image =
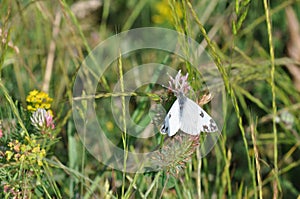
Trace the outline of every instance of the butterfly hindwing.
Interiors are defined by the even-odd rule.
[[[216,124],[214,120],[197,104],[193,101],[186,97],[185,97],[181,100],[183,101],[182,105],[181,114],[181,124],[180,129],[186,133],[193,135],[197,135],[201,132],[208,132],[206,133],[216,132],[218,129]]]
[[[168,134],[168,136],[173,136],[179,130],[180,126],[180,110],[178,98],[173,104],[166,116],[163,124],[160,130],[162,134]]]

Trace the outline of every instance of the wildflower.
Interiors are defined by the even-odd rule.
[[[46,150],[42,148],[41,147],[37,142],[35,139],[32,139],[30,143],[22,144],[17,140],[12,141],[7,145],[11,148],[5,152],[7,162],[8,161],[13,160],[16,162],[21,162],[29,164],[29,165],[36,164],[39,166],[42,166],[44,157],[46,157]]]
[[[42,166],[43,164],[42,160],[44,160],[42,159],[46,156],[46,152],[45,149],[40,150],[37,154],[37,162],[39,166]]]
[[[6,158],[7,162],[8,161],[13,157],[14,153],[11,151],[7,151],[5,152]]]
[[[205,104],[206,104],[211,101],[213,97],[211,93],[206,93],[208,94],[204,94],[200,100],[198,102],[199,105],[202,106]]]
[[[106,124],[106,129],[107,127],[108,131],[112,131],[114,127],[113,123],[110,121],[109,120]]]
[[[178,96],[181,92],[183,94],[187,94],[187,93],[191,88],[187,80],[188,78],[188,73],[184,76],[182,76],[181,71],[180,69],[179,71],[175,77],[175,79],[171,76],[169,74],[169,76],[171,80],[169,82],[169,87],[168,87],[178,98]]]
[[[20,145],[21,145],[19,141],[18,140],[14,140],[14,141],[8,143],[8,145],[10,148],[10,149],[15,151],[18,152],[20,151]]]
[[[157,24],[167,23],[174,24],[174,19],[172,16],[175,14],[172,12],[172,8],[169,3],[168,0],[162,0],[164,1],[159,1],[159,2],[155,4],[154,9],[156,10],[157,14],[152,17],[153,22]],[[174,9],[175,13],[179,19],[182,19],[183,17],[183,13],[179,2],[176,2],[174,6]]]
[[[42,166],[43,164],[42,160],[44,160],[42,159],[46,156],[46,152],[45,149],[41,149],[39,144],[33,148],[31,152],[32,152],[32,153],[35,158],[34,158],[37,162],[39,166]]]
[[[49,110],[51,107],[51,103],[53,100],[53,99],[49,97],[47,93],[46,93],[42,91],[34,90],[30,92],[26,99],[26,100],[28,104],[27,106],[27,110],[32,111],[32,112],[37,110],[39,108],[43,108],[47,110]]]
[[[31,121],[32,125],[36,127],[36,129],[40,130],[44,132],[48,131],[49,130],[54,129],[55,127],[52,115],[44,109],[42,108],[38,108],[32,115],[30,119],[31,119]]]
[[[1,128],[0,130],[0,138],[4,137],[3,136],[3,132]]]
[[[199,135],[194,136],[179,132],[172,139],[168,139],[164,144],[164,145],[161,149],[161,150],[154,153],[149,156],[151,164],[153,165],[157,165],[158,169],[163,169],[175,176],[177,176],[182,169],[185,168],[185,165],[189,160],[199,145]]]
[[[4,193],[8,193],[10,186],[11,185],[5,184],[3,187]]]
[[[4,193],[8,194],[6,193],[8,193],[12,195],[13,196],[9,198],[21,198],[21,194],[22,192],[16,187],[6,184],[3,186],[3,189]]]

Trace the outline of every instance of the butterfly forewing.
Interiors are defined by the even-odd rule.
[[[180,111],[178,99],[177,99],[172,106],[166,116],[163,124],[160,130],[162,132],[160,133],[166,134],[167,132],[168,136],[173,136],[179,130],[180,126]]]
[[[216,124],[212,118],[197,104],[193,101],[188,98],[185,97],[184,102],[182,106],[181,113],[181,124],[180,129],[186,133],[193,135],[197,135],[201,132],[208,132],[206,133],[216,132],[218,129]]]

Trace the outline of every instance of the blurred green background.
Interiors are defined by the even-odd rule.
[[[0,0],[1,19],[0,24],[0,73],[1,127],[5,136],[0,136],[0,198],[114,198],[298,198],[300,191],[299,177],[300,173],[299,163],[300,129],[299,113],[300,105],[300,0],[251,1],[195,0],[188,1],[162,0],[139,0],[35,1],[16,1]],[[176,175],[167,170],[142,174],[130,174],[105,167],[86,151],[78,137],[72,116],[72,95],[73,83],[81,63],[94,47],[111,36],[133,28],[154,26],[172,29],[185,34],[201,43],[206,42],[207,50],[214,59],[216,65],[222,69],[221,73],[226,85],[225,123],[218,143],[206,158],[198,158],[196,151],[188,155],[183,167]],[[34,89],[46,92],[53,99],[52,106],[56,127],[51,138],[43,138],[46,155],[43,166],[32,165],[35,169],[25,168],[22,162],[7,160],[8,143],[14,140],[25,143],[20,122],[16,116],[19,114],[30,134],[30,117],[26,111],[26,96]],[[99,82],[98,91],[101,96],[97,101],[97,113],[101,123],[108,133],[108,137],[122,148],[124,136],[108,111],[112,89],[121,76],[117,59]],[[188,64],[173,56],[163,52],[149,51],[134,53],[121,58],[124,73],[136,65],[154,62],[166,64],[190,73],[189,80],[195,84],[194,90],[202,90],[193,80],[197,77]],[[172,100],[164,88],[144,86],[137,91],[141,95],[131,97],[130,109],[133,115],[144,115],[151,103],[160,103],[169,108]],[[164,145],[162,135],[158,134],[153,138],[145,141],[140,150],[151,150]],[[127,148],[133,147],[134,138],[128,136],[125,140]],[[135,118],[137,123],[141,122],[141,116]]]

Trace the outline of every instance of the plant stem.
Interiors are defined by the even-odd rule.
[[[126,164],[128,152],[127,139],[126,121],[125,116],[126,116],[125,103],[125,96],[121,96],[122,106],[122,111],[123,125],[123,129],[122,138],[124,154],[123,169],[122,189],[122,198],[124,198],[125,189],[126,171]],[[124,93],[124,83],[123,76],[122,59],[121,53],[120,51],[120,56],[118,60],[119,69],[120,77],[120,82],[121,92]]]
[[[274,143],[273,148],[274,146],[274,169],[276,181],[277,181],[275,189],[279,189],[281,192],[281,188],[280,183],[278,177],[278,150],[277,148],[278,144],[278,140],[276,124],[276,120],[277,108],[276,103],[275,84],[274,80],[275,72],[274,51],[272,37],[272,30],[270,18],[270,14],[268,6],[267,0],[263,0],[265,12],[269,42],[269,49],[271,65],[271,69],[270,74],[271,78],[270,82],[272,93],[272,107],[273,119],[272,117],[273,123],[273,129]],[[279,197],[274,195],[275,198]],[[275,190],[274,193],[276,192]]]

